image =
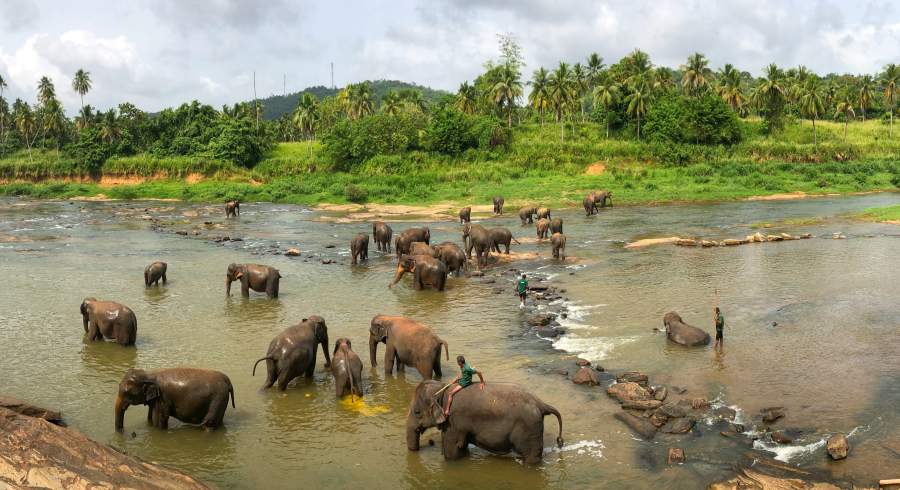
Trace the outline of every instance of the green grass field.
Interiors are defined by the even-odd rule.
[[[866,220],[878,222],[889,221],[900,221],[900,205],[896,205],[894,206],[870,208],[860,212],[857,216]]]

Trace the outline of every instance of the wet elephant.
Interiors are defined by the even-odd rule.
[[[455,273],[458,278],[460,275],[460,270],[464,271],[467,278],[469,276],[465,252],[452,242],[445,242],[433,247],[437,259],[444,263],[449,273]]]
[[[501,196],[494,196],[493,198],[493,202],[494,208],[493,210],[494,214],[502,214],[502,209],[505,201],[504,200]]]
[[[586,213],[586,216],[591,216],[597,212],[597,206],[593,196],[589,195],[583,198],[583,207]]]
[[[548,233],[550,222],[546,218],[542,218],[537,220],[536,225],[538,239],[544,239],[548,237]]]
[[[267,371],[267,379],[261,390],[265,390],[274,385],[277,380],[279,390],[284,391],[290,381],[301,375],[312,376],[316,365],[317,350],[320,344],[326,361],[324,367],[331,367],[331,361],[328,350],[328,333],[324,318],[320,316],[312,316],[303,320],[300,324],[289,327],[271,341],[266,356],[255,362],[252,374],[255,376],[255,371],[258,363],[265,360]]]
[[[159,285],[159,280],[161,279],[164,285],[167,280],[166,276],[167,266],[166,262],[156,262],[146,267],[144,272],[145,286],[149,286],[153,284]]]
[[[392,228],[384,222],[376,221],[373,224],[373,237],[376,243],[377,249],[379,251],[390,253],[391,249],[390,243],[392,236]]]
[[[352,402],[354,394],[359,397],[363,396],[361,373],[363,366],[361,360],[351,349],[351,341],[346,338],[340,338],[336,342],[332,357],[331,370],[335,382],[336,394],[336,398],[340,399],[343,397],[345,390],[349,390]]]
[[[426,244],[430,244],[430,230],[427,226],[422,228],[411,228],[399,233],[395,240],[395,249],[398,259],[403,255],[410,255],[410,247],[413,242],[423,242]]]
[[[537,210],[536,215],[536,219],[540,220],[541,219],[545,219],[550,220],[550,212],[549,208],[541,208]]]
[[[551,235],[555,233],[563,233],[563,220],[560,218],[555,218],[549,222],[549,228]]]
[[[432,257],[425,255],[405,255],[401,257],[396,276],[393,282],[388,285],[389,288],[399,282],[399,281],[405,273],[413,273],[413,283],[415,291],[421,291],[427,286],[433,286],[435,291],[444,291],[445,284],[448,273],[447,267],[440,261]]]
[[[360,260],[368,260],[368,255],[369,235],[364,233],[356,234],[351,241],[351,252],[352,258],[350,264],[357,264],[357,257]]]
[[[145,371],[137,369],[128,370],[120,384],[115,404],[115,430],[122,432],[124,428],[124,412],[132,405],[148,405],[148,419],[156,428],[167,429],[169,416],[183,422],[202,425],[207,432],[215,429],[222,423],[230,395],[232,405],[234,409],[234,391],[229,378],[221,372],[194,368],[176,368],[153,371]]]
[[[461,459],[467,452],[470,444],[495,454],[506,454],[514,452],[524,457],[527,464],[534,465],[541,462],[543,451],[544,416],[555,415],[559,424],[558,446],[563,447],[561,415],[555,408],[545,403],[524,387],[511,383],[485,382],[483,390],[475,383],[454,394],[449,416],[444,415],[448,390],[438,393],[446,384],[431,380],[425,380],[418,385],[409,406],[406,422],[406,438],[409,451],[419,451],[421,434],[428,428],[437,427],[441,430],[442,452],[446,460]]]
[[[382,315],[378,315],[371,320],[369,341],[370,359],[372,367],[377,367],[377,343],[385,343],[384,368],[387,375],[392,375],[395,359],[397,363],[397,371],[405,371],[405,366],[414,367],[423,378],[430,380],[433,373],[438,376],[442,376],[441,365],[441,347],[444,347],[446,357],[449,361],[449,350],[447,342],[440,339],[429,327],[404,317],[390,317]]]
[[[467,258],[471,258],[473,248],[476,253],[476,261],[478,267],[486,267],[493,247],[492,234],[486,229],[478,225],[468,223],[463,226],[462,236],[466,249],[466,254]]]
[[[90,341],[106,339],[116,340],[121,346],[130,346],[135,344],[137,325],[136,317],[132,310],[126,306],[110,301],[98,301],[93,298],[86,298],[80,308],[83,319],[83,325]]]
[[[589,196],[593,197],[596,203],[599,203],[599,207],[606,207],[606,201],[609,200],[609,206],[612,206],[611,191],[601,190],[596,191],[592,191]]]
[[[552,248],[552,254],[553,258],[565,260],[566,236],[560,233],[555,233],[550,237]]]
[[[255,264],[233,264],[228,265],[226,276],[226,296],[232,296],[230,292],[232,282],[238,280],[241,282],[241,293],[243,297],[249,297],[249,289],[259,292],[266,292],[268,299],[278,298],[279,279],[282,277],[278,271],[272,267]]]
[[[701,329],[684,323],[679,315],[673,311],[665,315],[664,320],[665,330],[668,338],[680,344],[690,347],[702,345],[709,345],[711,339],[709,334]]]
[[[522,207],[519,212],[519,217],[523,225],[527,224],[533,224],[533,218],[537,211],[536,207]]]
[[[427,244],[423,242],[413,242],[410,246],[410,251],[409,255],[426,255],[432,257],[436,257],[435,251],[432,247]]]
[[[505,245],[505,252],[508,256],[510,249],[511,241],[515,241],[517,244],[521,244],[512,237],[511,233],[507,228],[497,227],[489,230],[492,236],[493,250],[500,254],[500,245]]]
[[[471,207],[464,207],[459,210],[459,216],[460,222],[461,224],[472,221],[471,220],[470,216],[471,214]]]
[[[226,218],[240,216],[239,201],[232,201],[225,204]]]

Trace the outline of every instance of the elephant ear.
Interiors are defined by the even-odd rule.
[[[154,384],[149,384],[149,383],[145,385],[145,401],[149,401],[156,398],[160,396],[160,392],[158,387]]]
[[[430,404],[430,408],[436,425],[439,426],[447,421],[446,417],[444,413],[444,410],[436,398],[432,397]]]

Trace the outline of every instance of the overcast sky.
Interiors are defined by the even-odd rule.
[[[772,60],[783,66],[803,64],[819,74],[877,72],[886,62],[900,62],[900,2],[870,0],[620,0],[616,1],[554,0],[341,1],[273,0],[0,0],[0,73],[11,87],[3,96],[35,101],[36,80],[45,75],[51,78],[68,113],[73,116],[79,103],[70,81],[78,67],[90,72],[95,85],[84,101],[103,109],[127,100],[150,112],[195,99],[217,106],[253,98],[253,73],[255,69],[259,97],[283,91],[283,76],[287,76],[287,92],[331,83],[330,62],[334,62],[334,83],[339,86],[365,79],[398,79],[455,92],[460,82],[476,78],[484,61],[497,57],[497,33],[514,32],[522,39],[526,79],[537,66],[554,66],[559,61],[582,61],[595,51],[611,64],[638,46],[649,54],[654,63],[677,68],[694,50],[706,54],[715,69],[729,62],[755,76]]]

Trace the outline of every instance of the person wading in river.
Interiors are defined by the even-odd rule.
[[[715,343],[714,348],[718,347],[721,342],[722,347],[724,347],[723,331],[724,327],[724,318],[718,307],[716,307],[715,310],[716,315],[715,319],[716,333],[716,339]]]
[[[529,289],[525,274],[522,274],[521,278],[517,282],[517,289],[520,301],[520,310],[525,306],[525,299],[527,294],[527,290]]]
[[[452,402],[453,395],[468,386],[472,384],[472,375],[477,374],[480,380],[479,390],[484,388],[484,381],[482,375],[479,371],[472,369],[466,362],[464,356],[457,356],[457,362],[461,369],[461,373],[451,384],[458,382],[458,386],[452,388],[448,395],[447,406],[445,411],[445,415],[449,415],[450,409]]]

